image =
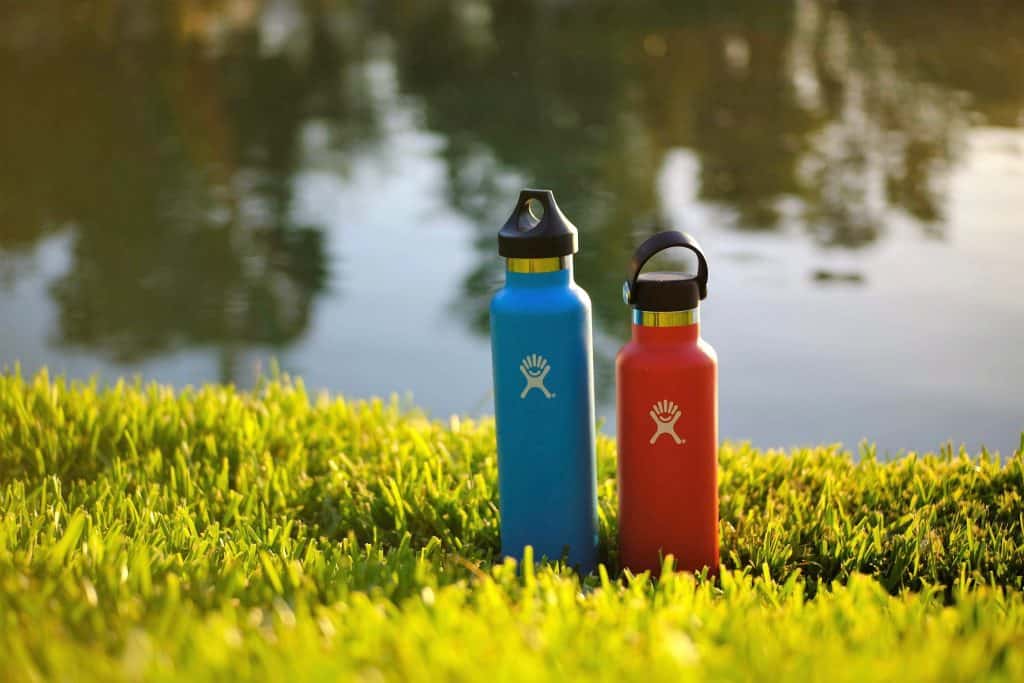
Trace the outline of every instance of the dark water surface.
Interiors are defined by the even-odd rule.
[[[355,396],[407,394],[436,416],[492,412],[486,303],[504,276],[494,237],[521,186],[551,187],[582,233],[576,277],[594,299],[599,405],[612,431],[614,354],[630,331],[619,289],[629,252],[659,222],[689,230],[706,246],[712,270],[703,333],[720,353],[722,435],[768,446],[871,439],[884,451],[934,448],[946,439],[1011,452],[1024,428],[1024,6],[1017,2],[572,2],[427,2],[35,0],[0,4],[0,363],[106,380],[134,374],[179,386],[219,380],[249,386],[272,357],[311,386]]]

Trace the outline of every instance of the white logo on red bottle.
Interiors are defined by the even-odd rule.
[[[685,443],[685,439],[680,438],[675,431],[676,425],[681,416],[681,412],[676,404],[669,400],[662,400],[654,404],[649,414],[656,426],[656,430],[650,440],[650,444],[655,444],[661,436],[665,435],[671,437],[677,445],[681,445]]]
[[[545,380],[551,369],[551,367],[546,359],[538,354],[529,354],[521,361],[520,370],[526,380],[526,384],[520,395],[521,399],[525,399],[530,392],[535,389],[541,392],[547,399],[551,399],[555,397],[554,393],[549,391],[544,384]]]

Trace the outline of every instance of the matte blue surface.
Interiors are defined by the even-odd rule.
[[[571,269],[549,273],[531,274],[507,273],[505,287],[496,294],[491,304],[491,336],[497,427],[502,554],[520,558],[525,545],[533,546],[535,558],[559,559],[568,551],[568,563],[587,573],[596,565],[597,535],[594,399],[591,308],[589,297],[572,279]],[[523,396],[529,384],[521,369],[524,359],[535,354],[543,357],[550,368],[542,384],[553,395],[549,399],[540,388],[532,388]]]

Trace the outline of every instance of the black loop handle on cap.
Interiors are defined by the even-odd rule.
[[[520,193],[514,211],[499,232],[499,254],[509,258],[545,258],[572,255],[578,251],[578,231],[559,208],[552,192],[546,189],[523,189]],[[543,214],[538,216],[531,214],[529,206],[530,201],[537,201],[543,209]],[[532,225],[524,225],[523,220],[527,218],[527,214],[537,221]]]
[[[691,250],[698,258],[698,272],[696,277],[700,300],[706,299],[707,293],[708,268],[707,262],[699,244],[693,237],[680,231],[670,230],[657,233],[648,239],[639,246],[633,255],[630,266],[630,275],[627,284],[627,298],[626,303],[631,304],[635,303],[637,280],[645,264],[654,256],[662,251],[674,247],[681,247]]]
[[[520,193],[516,207],[513,213],[513,217],[510,221],[514,219],[516,223],[516,228],[522,232],[527,232],[539,228],[543,229],[542,224],[547,216],[553,215],[552,208],[554,201],[553,193],[549,190],[541,189],[522,189]],[[530,201],[536,201],[541,205],[543,213],[539,216],[535,215],[530,207]],[[522,225],[526,217],[533,218],[534,224],[527,226]]]
[[[527,204],[530,200],[535,200],[541,203],[546,213],[549,211],[554,200],[553,191],[546,189],[531,189],[527,188],[520,191],[516,210],[520,212],[528,209]]]

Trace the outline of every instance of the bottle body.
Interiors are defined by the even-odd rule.
[[[508,272],[505,286],[493,298],[490,313],[497,433],[502,554],[520,558],[526,545],[533,546],[535,558],[565,559],[585,573],[593,569],[596,563],[597,529],[594,402],[590,301],[585,292],[573,283],[571,266],[554,272],[532,273]]]
[[[634,323],[632,340],[623,347],[616,360],[618,440],[619,544],[621,564],[635,572],[660,570],[664,556],[673,555],[678,569],[697,572],[706,567],[715,574],[719,565],[717,471],[718,426],[717,411],[717,360],[714,350],[700,338],[699,323],[658,327]]]

